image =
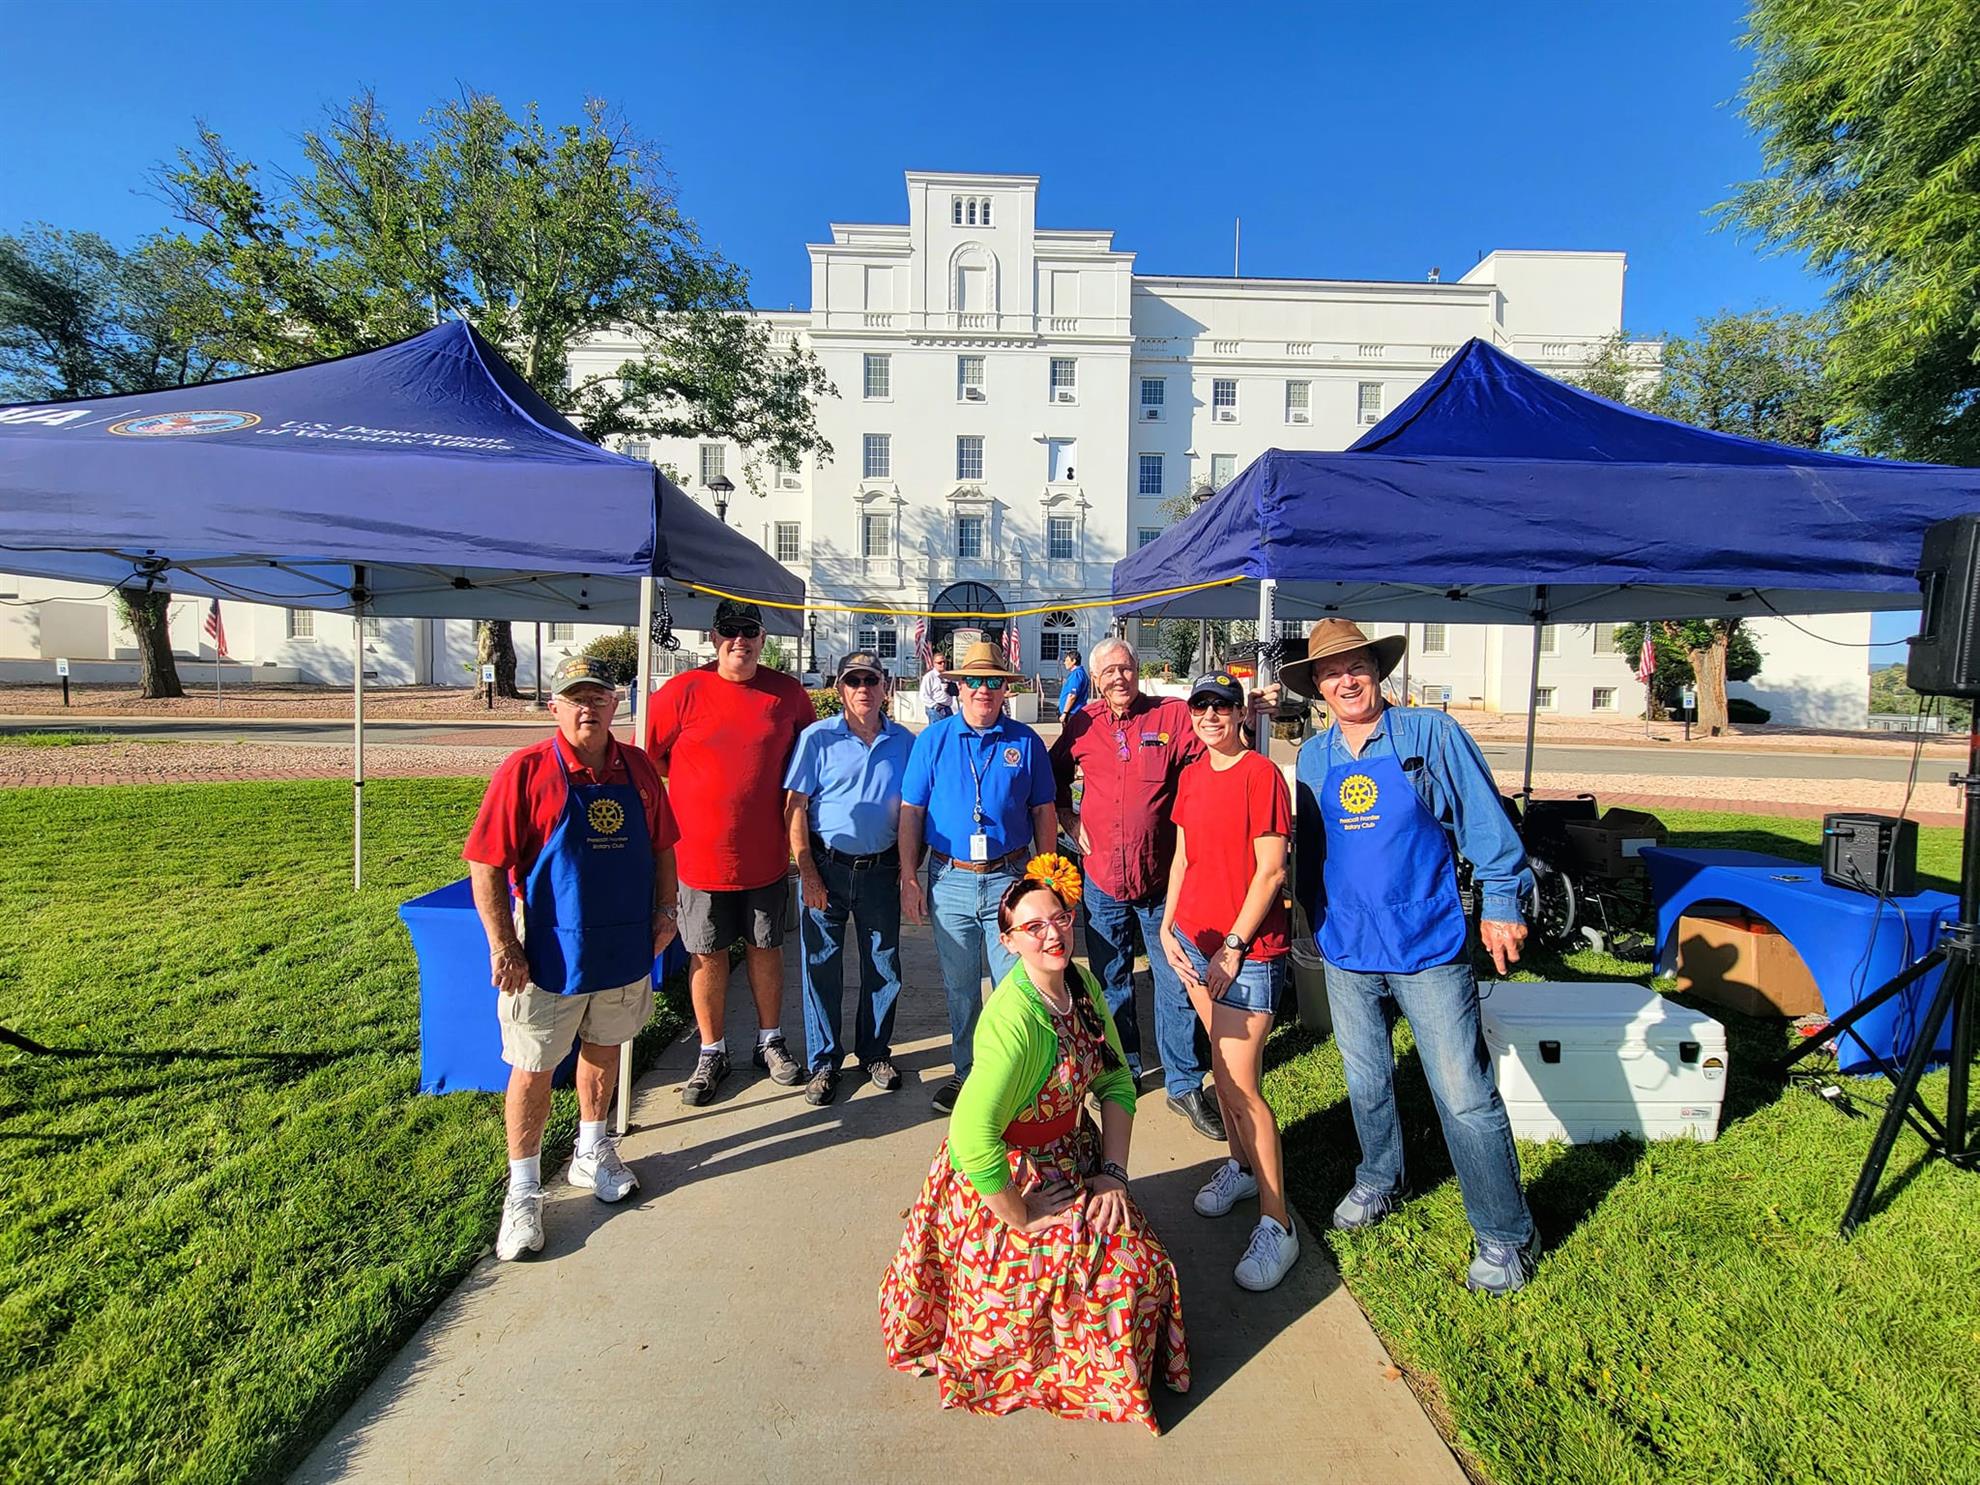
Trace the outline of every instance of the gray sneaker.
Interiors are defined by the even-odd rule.
[[[952,1077],[938,1088],[931,1098],[932,1107],[939,1113],[947,1114],[952,1112],[962,1089],[964,1080],[960,1077]]]
[[[690,1106],[701,1106],[710,1102],[718,1085],[729,1074],[730,1064],[726,1051],[703,1051],[699,1057],[695,1071],[683,1086],[681,1096],[683,1103]]]
[[[1469,1267],[1466,1282],[1467,1289],[1495,1296],[1508,1295],[1526,1285],[1535,1270],[1540,1250],[1539,1236],[1536,1231],[1523,1245],[1504,1244],[1480,1238],[1476,1240],[1474,1257]]]
[[[1334,1210],[1330,1224],[1335,1230],[1351,1231],[1370,1227],[1400,1208],[1401,1200],[1397,1194],[1382,1192],[1357,1182]]]
[[[756,1066],[766,1070],[771,1080],[778,1085],[791,1086],[805,1082],[805,1072],[790,1053],[782,1035],[758,1045],[752,1059]]]

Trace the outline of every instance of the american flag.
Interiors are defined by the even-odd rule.
[[[229,658],[220,601],[216,598],[210,601],[203,628],[204,634],[213,640],[219,658]]]
[[[1007,666],[1013,670],[1021,669],[1019,631],[1015,615],[1007,617],[1007,624],[1003,637],[1003,645]]]
[[[927,641],[927,620],[924,616],[917,619],[914,634],[914,642],[918,668],[924,672],[933,665],[933,652]]]
[[[1649,685],[1656,666],[1656,657],[1652,641],[1646,626],[1646,630],[1640,653],[1638,666],[1636,672],[1636,679],[1642,684]]]

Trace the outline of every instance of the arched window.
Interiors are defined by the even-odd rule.
[[[962,225],[964,212],[963,199],[959,196],[952,199],[952,224]]]
[[[966,205],[966,224],[974,226],[977,222],[977,204],[973,198]]]
[[[984,198],[981,203],[980,224],[986,226],[991,225],[991,202],[989,198]]]
[[[1078,647],[1077,618],[1071,610],[1060,610],[1047,613],[1041,617],[1038,653],[1041,663],[1057,664],[1062,655],[1076,651]]]

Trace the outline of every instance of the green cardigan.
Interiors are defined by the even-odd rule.
[[[967,1178],[980,1196],[995,1194],[1010,1183],[1008,1148],[1002,1134],[1009,1124],[1039,1096],[1061,1053],[1050,1014],[1029,980],[1021,960],[1015,963],[985,1003],[974,1034],[974,1065],[952,1111],[948,1154],[953,1168]],[[1099,982],[1083,967],[1072,965],[1073,976],[1097,1010],[1108,1041],[1121,1065],[1103,1072],[1091,1086],[1097,1097],[1135,1113],[1137,1092]]]

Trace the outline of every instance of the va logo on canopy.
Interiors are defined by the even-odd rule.
[[[107,431],[112,434],[139,437],[164,437],[198,435],[234,431],[255,426],[261,421],[259,415],[245,412],[220,410],[197,410],[150,415],[126,419],[110,425]]]

